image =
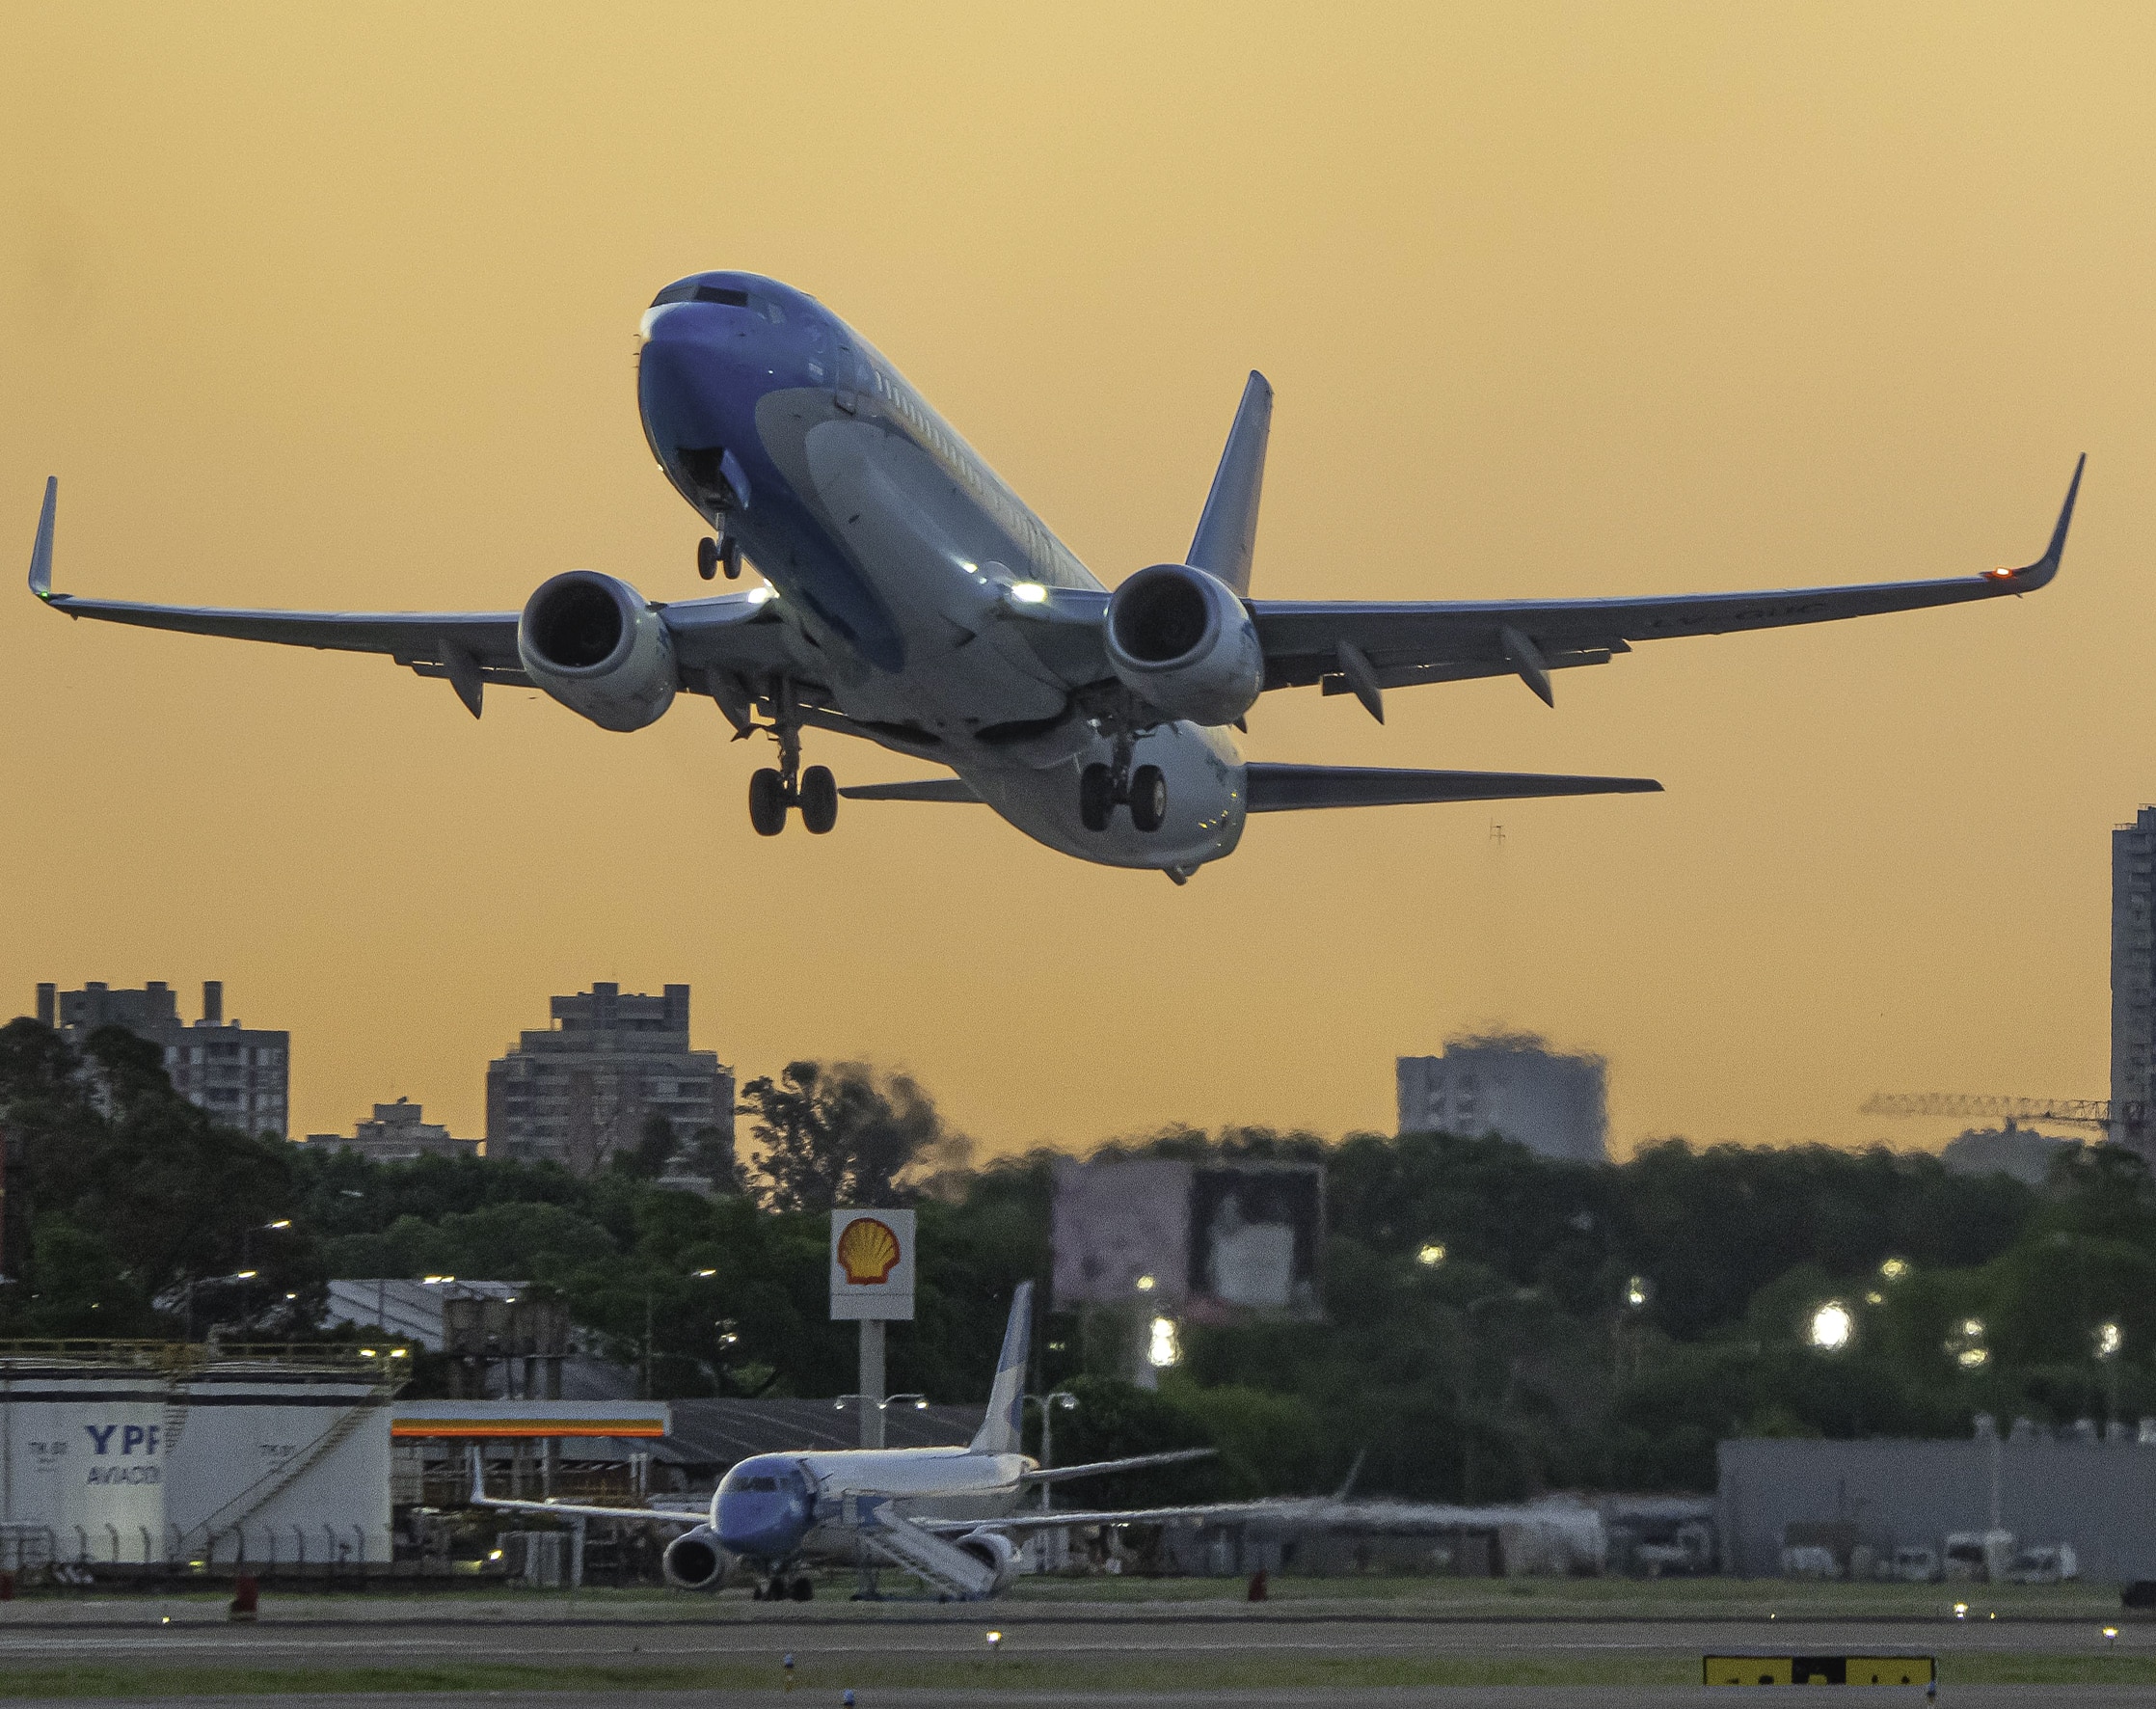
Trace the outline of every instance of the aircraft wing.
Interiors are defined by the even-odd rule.
[[[482,1466],[475,1460],[470,1500],[472,1506],[563,1517],[579,1517],[674,1524],[691,1528],[705,1523],[707,1515],[701,1512],[685,1512],[648,1508],[620,1508],[550,1501],[530,1501],[491,1497],[484,1490]]]
[[[1100,1462],[1091,1462],[1046,1469],[1036,1469],[1022,1475],[1021,1483],[1029,1485],[1049,1483],[1193,1461],[1212,1457],[1219,1451],[1212,1448],[1193,1448],[1144,1454]]]
[[[1381,720],[1380,693],[1384,689],[1517,673],[1545,701],[1553,703],[1548,673],[1560,668],[1602,664],[1641,641],[1806,624],[2027,593],[2047,585],[2059,569],[2086,458],[2078,463],[2046,553],[2032,564],[1955,578],[1760,592],[1612,599],[1386,603],[1382,602],[1248,601],[1264,650],[1267,689],[1320,684],[1326,693],[1353,692]]]
[[[57,493],[57,477],[48,477],[29,575],[30,590],[50,608],[67,615],[172,631],[320,649],[386,655],[423,677],[446,678],[476,718],[485,682],[530,688],[518,648],[519,612],[367,612],[259,610],[161,605],[90,598],[52,591],[51,578]],[[785,665],[787,657],[768,592],[761,588],[656,607],[673,637],[685,687],[709,690],[709,673],[758,672]]]
[[[1074,1526],[1195,1523],[1210,1519],[1257,1518],[1286,1513],[1308,1505],[1307,1501],[1283,1500],[1207,1504],[1138,1509],[1095,1510],[1029,1508],[997,1518],[961,1520],[916,1519],[911,1522],[939,1534],[961,1534],[972,1531],[1025,1532]]]

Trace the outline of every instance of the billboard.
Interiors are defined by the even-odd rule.
[[[911,1210],[835,1209],[831,1212],[829,1283],[831,1320],[885,1319],[911,1320],[914,1316],[915,1253],[915,1212]]]
[[[1136,1304],[1204,1322],[1256,1313],[1316,1317],[1321,1310],[1319,1276],[1324,1226],[1322,1165],[1314,1163],[1136,1159],[1058,1165],[1053,1213],[1054,1289],[1057,1306]]]

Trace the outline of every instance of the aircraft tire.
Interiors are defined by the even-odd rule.
[[[1114,809],[1113,775],[1106,765],[1095,763],[1083,769],[1079,782],[1079,808],[1081,821],[1087,830],[1098,833],[1107,830]]]
[[[799,802],[804,828],[813,834],[824,835],[834,827],[839,806],[839,798],[832,773],[825,767],[814,766],[801,773],[799,787]]]
[[[1138,769],[1132,775],[1130,790],[1130,809],[1134,827],[1144,833],[1157,832],[1167,816],[1167,788],[1164,774],[1158,767],[1145,766]]]
[[[721,552],[717,542],[709,535],[699,540],[697,548],[697,569],[701,579],[708,581],[714,579],[721,557]]]
[[[718,548],[718,562],[728,581],[738,580],[741,573],[740,543],[729,535]]]
[[[791,1599],[796,1602],[805,1602],[813,1600],[815,1587],[812,1580],[804,1575],[795,1578],[790,1588]]]
[[[748,793],[749,815],[753,828],[760,836],[776,837],[784,830],[789,803],[783,778],[775,768],[761,768],[751,775]]]

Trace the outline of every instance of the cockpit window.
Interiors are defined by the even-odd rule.
[[[690,280],[679,282],[662,289],[653,301],[653,308],[687,302],[697,302],[750,309],[773,324],[783,323],[784,315],[777,304],[740,288],[715,285]]]
[[[789,1468],[772,1469],[767,1461],[762,1468],[740,1466],[729,1472],[719,1486],[721,1493],[803,1493],[803,1480],[798,1471]]]

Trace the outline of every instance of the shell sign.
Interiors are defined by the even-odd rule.
[[[830,1302],[832,1319],[912,1319],[914,1313],[914,1257],[915,1212],[908,1210],[842,1209],[831,1212]]]

